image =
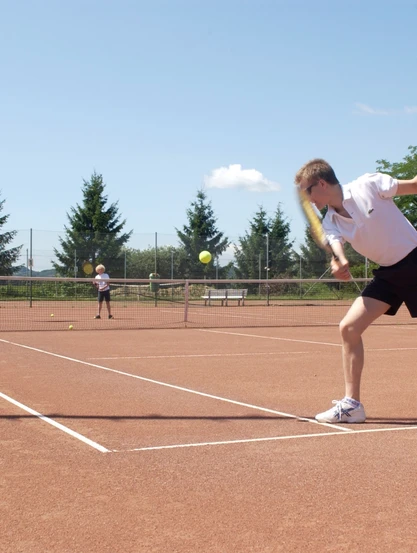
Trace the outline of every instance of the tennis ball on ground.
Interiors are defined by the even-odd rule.
[[[52,319],[54,316],[53,312],[50,316],[51,316]]]
[[[71,330],[73,329],[73,325],[69,325],[68,329],[69,327],[69,330]]]
[[[199,255],[199,259],[202,263],[206,264],[210,262],[212,257],[209,251],[202,251]]]

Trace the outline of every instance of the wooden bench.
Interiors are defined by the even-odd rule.
[[[211,305],[211,300],[216,300],[221,301],[221,305],[228,305],[228,300],[234,300],[238,301],[238,305],[243,305],[249,289],[207,289],[202,297],[205,301],[205,305]]]

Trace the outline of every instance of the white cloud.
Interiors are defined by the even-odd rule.
[[[393,113],[393,112],[389,110],[385,110],[374,108],[365,104],[359,103],[355,103],[356,108],[360,111],[358,112],[360,113],[364,113],[374,115],[389,115]]]
[[[276,191],[280,189],[280,185],[268,179],[260,172],[255,169],[242,169],[241,164],[233,164],[226,167],[222,167],[212,170],[210,175],[204,177],[204,182],[207,188],[230,189],[236,188],[246,190],[252,192],[265,192]]]
[[[387,116],[385,115],[413,114],[417,114],[417,106],[406,106],[401,109],[384,109],[374,108],[368,105],[360,103],[355,103],[356,111],[353,113],[359,114],[357,113],[372,115],[380,115]]]

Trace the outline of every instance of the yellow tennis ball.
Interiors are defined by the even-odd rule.
[[[206,264],[210,262],[212,257],[209,251],[202,251],[199,255],[199,259],[202,263]]]
[[[50,316],[53,318],[54,316],[53,312]]]
[[[69,325],[68,329],[69,327],[69,330],[71,330],[73,329],[73,325]]]

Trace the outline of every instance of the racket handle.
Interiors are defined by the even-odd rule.
[[[339,257],[335,254],[332,247],[328,244],[328,245],[330,248],[333,259],[338,262],[339,261]]]

